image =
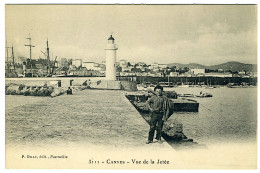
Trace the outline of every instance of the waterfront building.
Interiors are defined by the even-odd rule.
[[[60,62],[57,62],[57,60],[54,64],[54,66],[58,68],[61,67]]]
[[[102,66],[103,65],[106,65],[106,61],[101,61]]]
[[[140,66],[144,66],[147,65],[143,62],[138,62],[137,65]]]
[[[255,72],[250,72],[250,77],[257,77],[257,74],[259,73]]]
[[[204,74],[205,74],[205,69],[190,69],[190,72],[195,75]]]
[[[69,75],[80,76],[99,76],[102,74],[98,71],[85,69],[86,68],[82,68],[80,69],[70,70],[69,73]]]
[[[74,65],[69,65],[69,69],[72,70],[76,70],[76,66]]]
[[[133,68],[134,67],[122,67],[122,72],[128,72],[129,71],[130,73]]]
[[[60,65],[62,67],[67,66],[67,59],[65,58],[61,58]]]
[[[158,64],[159,69],[166,69],[167,68],[167,64]]]
[[[219,71],[220,73],[225,71],[222,69],[218,69],[218,73]]]
[[[108,43],[105,49],[106,51],[106,78],[107,80],[111,80],[115,81],[116,79],[116,51],[118,48],[116,47],[115,40],[112,35],[111,35],[108,40]]]
[[[179,72],[170,72],[169,76],[171,77],[175,77],[179,76]]]
[[[82,59],[75,59],[77,60],[72,60],[72,65],[76,65],[74,66],[78,67],[82,66]]]
[[[95,63],[93,62],[83,62],[82,65],[82,67],[84,67],[88,69],[89,70],[94,70],[95,67]]]
[[[159,64],[158,63],[155,63],[151,64],[152,69],[159,68]]]
[[[204,76],[207,77],[232,77],[232,74],[230,73],[205,73]]]
[[[241,75],[246,75],[246,72],[242,70],[243,71],[239,71],[238,74]]]
[[[137,62],[129,62],[131,66],[134,66],[136,63]]]
[[[127,61],[125,60],[120,60],[119,63],[120,67],[126,67],[127,65]]]
[[[16,61],[17,64],[24,64],[22,63],[26,61],[26,58],[24,57],[18,57]]]

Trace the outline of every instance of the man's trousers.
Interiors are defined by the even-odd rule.
[[[161,113],[157,113],[153,112],[151,114],[150,127],[148,139],[148,141],[153,141],[154,134],[155,130],[157,131],[156,135],[156,139],[159,140],[161,140],[161,136],[163,124],[164,123],[162,119],[163,117],[163,113],[159,112]],[[157,125],[157,129],[156,126],[156,124]],[[158,126],[157,124],[158,123]]]

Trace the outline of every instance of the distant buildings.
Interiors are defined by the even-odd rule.
[[[127,61],[125,60],[120,60],[119,62],[119,66],[123,68],[123,67],[127,67]]]
[[[125,59],[122,59],[114,63],[116,72],[116,76],[139,76],[162,77],[200,77],[212,77],[223,78],[227,77],[246,78],[253,78],[257,77],[257,72],[246,71],[244,70],[237,71],[218,69],[193,68],[189,69],[188,67],[182,66],[172,66],[170,67],[166,64],[161,64],[157,63],[147,64],[144,62],[136,62],[130,61],[130,62]],[[79,58],[75,59],[71,59],[61,58],[60,61],[51,61],[51,69],[54,75],[61,75],[90,76],[106,76],[106,61],[102,61],[101,63],[85,61]],[[47,75],[47,64],[45,59],[35,59],[30,62],[28,58],[18,57],[15,64],[17,75],[23,76],[25,72],[26,74],[32,73],[33,76],[37,76],[39,77]],[[12,70],[10,64],[6,63],[6,70]],[[114,59],[114,53],[113,56]]]
[[[207,77],[232,77],[232,74],[230,73],[205,73],[204,76]]]
[[[172,77],[178,77],[179,75],[179,73],[177,72],[170,72],[169,76]]]
[[[93,70],[97,71],[104,72],[105,70],[106,69],[104,64],[101,64],[93,62],[83,62],[82,65],[82,67],[87,69],[88,70]]]
[[[93,62],[83,62],[82,65],[82,67],[84,67],[90,70],[94,70],[95,68],[95,63]]]
[[[77,67],[83,66],[82,65],[82,59],[75,59],[77,60],[72,60],[72,65],[73,65]]]
[[[201,74],[205,74],[205,69],[190,69],[191,73],[195,75]]]
[[[154,63],[150,65],[149,69],[154,71],[157,72],[161,70],[163,71],[164,70],[167,68],[167,64],[162,64]]]
[[[60,65],[60,67],[63,67],[67,65],[67,59],[65,58],[61,58]]]

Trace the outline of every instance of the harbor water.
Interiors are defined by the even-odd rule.
[[[257,123],[257,88],[218,88],[210,89],[202,88],[191,87],[187,88],[165,88],[166,91],[173,90],[180,94],[190,94],[199,95],[200,92],[207,93],[211,93],[214,97],[202,98],[190,98],[196,100],[200,103],[199,107],[199,111],[196,113],[186,113],[188,112],[179,113],[179,112],[172,115],[169,120],[170,121],[176,120],[183,123],[184,133],[188,138],[192,138],[195,141],[201,144],[210,144],[219,143],[236,142],[240,143],[247,142],[256,142]]]

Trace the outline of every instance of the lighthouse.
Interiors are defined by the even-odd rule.
[[[108,43],[105,49],[106,51],[106,80],[111,80],[115,81],[116,79],[116,51],[118,48],[116,47],[115,40],[112,35],[108,38]]]

